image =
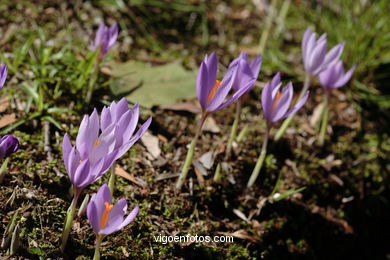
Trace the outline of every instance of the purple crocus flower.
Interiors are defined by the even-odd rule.
[[[309,75],[314,76],[326,69],[333,64],[338,61],[341,55],[344,48],[344,43],[341,43],[335,46],[327,53],[327,37],[325,33],[321,35],[317,40],[316,32],[312,32],[308,27],[304,34],[302,42],[302,53],[305,70]]]
[[[71,143],[67,134],[64,135],[62,148],[63,154],[64,164],[70,179],[75,188],[77,188],[81,190],[101,177],[110,167],[115,161],[118,150],[110,151],[115,139],[112,131],[107,134],[107,132],[98,136],[99,128],[99,124],[96,125],[94,114],[90,117],[86,116],[88,118],[82,122],[87,122],[87,127],[84,128],[80,127],[79,135],[76,141],[76,146],[72,147]],[[91,136],[85,136],[84,132],[89,132]]]
[[[273,78],[271,82],[268,82],[262,91],[262,106],[264,113],[265,118],[266,118],[268,123],[271,124],[283,119],[296,112],[304,105],[307,100],[309,94],[308,90],[305,95],[290,109],[289,108],[292,101],[293,95],[293,87],[291,81],[286,85],[282,91],[280,91],[282,85],[281,80],[280,73],[277,73]]]
[[[7,65],[5,63],[4,65],[0,65],[0,89],[2,89],[4,85],[7,75],[8,71]]]
[[[127,210],[127,203],[126,199],[122,198],[114,205],[111,204],[111,194],[107,184],[103,184],[99,189],[97,193],[92,196],[87,208],[87,216],[90,223],[93,229],[97,236],[103,236],[108,235],[119,230],[123,228],[132,222],[137,215],[139,210],[138,205],[133,209],[127,217],[125,217]]]
[[[229,66],[228,70],[226,73],[226,77],[230,77],[231,73],[232,75],[236,69],[236,66],[239,66],[240,62],[244,63],[238,68],[242,70],[241,71],[237,73],[241,76],[240,77],[236,77],[236,82],[234,82],[233,87],[232,87],[234,91],[238,91],[240,88],[244,87],[249,83],[253,82],[252,87],[254,86],[254,82],[253,79],[257,79],[259,74],[262,62],[262,60],[261,56],[257,56],[253,59],[251,63],[249,63],[248,59],[248,55],[245,53],[240,53],[239,57],[232,61]],[[250,70],[251,71],[246,71],[248,67],[249,65]],[[245,61],[248,65],[248,66],[245,65]],[[249,90],[251,89],[250,87]]]
[[[196,82],[198,100],[204,113],[212,112],[224,108],[232,103],[252,88],[256,79],[251,68],[245,59],[239,58],[233,65],[229,66],[230,68],[221,81],[217,80],[217,67],[218,63],[216,54],[214,51],[210,56],[206,56],[201,65],[197,77],[197,84]],[[225,100],[230,91],[235,84],[240,84],[234,87],[235,92],[229,99]],[[241,79],[246,79],[242,81]]]
[[[116,160],[129,150],[132,145],[143,135],[148,128],[151,122],[150,117],[137,132],[133,135],[135,129],[138,121],[139,113],[139,106],[135,105],[133,109],[128,109],[127,100],[123,99],[117,103],[113,102],[108,108],[103,108],[102,116],[100,122],[96,108],[90,116],[85,115],[81,123],[76,140],[76,144],[73,148],[67,134],[65,134],[63,141],[63,156],[66,169],[73,185],[78,188],[84,188],[101,177],[110,167]]]
[[[345,74],[343,64],[340,60],[338,62],[328,68],[319,74],[319,78],[321,85],[325,90],[330,91],[334,89],[339,88],[345,85],[350,79],[354,71],[355,67],[355,65],[348,71]]]
[[[19,147],[19,143],[18,139],[11,135],[5,135],[2,137],[0,137],[0,159],[2,159],[17,151]]]
[[[91,45],[91,50],[96,50],[100,47],[99,59],[103,59],[107,53],[112,47],[115,43],[117,39],[118,33],[118,27],[117,23],[114,24],[110,27],[106,26],[103,21],[101,22],[98,29],[96,33],[95,40]]]
[[[102,132],[110,131],[111,128],[114,127],[115,144],[112,148],[118,150],[116,158],[120,157],[127,152],[130,148],[146,131],[149,127],[151,123],[152,119],[151,117],[140,127],[138,131],[134,134],[138,122],[139,116],[139,105],[137,102],[132,109],[129,109],[127,99],[123,98],[117,103],[113,101],[109,107],[104,107],[102,111],[101,120],[101,128]]]

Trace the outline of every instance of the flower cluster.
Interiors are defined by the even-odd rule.
[[[76,145],[72,146],[67,133],[63,139],[63,157],[66,169],[70,179],[75,188],[84,188],[98,179],[107,171],[116,160],[129,150],[134,143],[143,135],[148,128],[151,122],[151,118],[148,119],[136,133],[134,133],[138,122],[139,114],[139,105],[137,104],[129,110],[127,101],[124,97],[117,103],[113,102],[109,107],[104,107],[100,120],[96,108],[91,115],[85,115],[81,123],[76,140]]]

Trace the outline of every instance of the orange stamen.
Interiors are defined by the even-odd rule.
[[[100,140],[96,140],[93,146],[93,148],[96,148],[99,144],[100,146],[101,141]]]
[[[102,229],[107,225],[108,219],[108,215],[111,210],[112,210],[113,206],[114,205],[112,205],[107,202],[104,203],[104,204],[106,208],[102,215],[100,223],[100,229]]]
[[[210,93],[208,97],[208,102],[212,101],[211,100],[214,96],[217,90],[221,84],[222,82],[218,80],[216,80],[216,82]]]
[[[84,160],[79,160],[79,163],[80,165],[83,161]]]
[[[276,97],[273,103],[272,110],[273,112],[276,107],[281,97],[281,93],[279,90],[276,95]]]

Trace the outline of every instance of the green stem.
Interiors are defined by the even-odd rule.
[[[75,187],[74,192],[74,196],[70,206],[67,211],[67,214],[65,222],[61,239],[61,244],[60,248],[62,252],[64,251],[66,246],[69,235],[71,230],[74,217],[76,209],[76,207],[81,191],[82,190],[77,190]]]
[[[189,149],[186,156],[185,162],[180,175],[176,184],[176,190],[180,190],[188,174],[189,169],[191,165],[197,141],[201,132],[202,127],[208,115],[207,113],[203,113],[199,125],[197,129],[196,134],[190,145]]]
[[[241,108],[241,104],[240,100],[237,100],[236,107],[236,109],[234,121],[232,126],[231,131],[228,142],[225,156],[225,160],[227,160],[229,157],[231,153],[233,142],[236,139],[238,126],[240,118]]]
[[[329,93],[326,91],[324,95],[324,105],[322,115],[322,119],[320,133],[319,141],[318,142],[320,146],[324,146],[323,145],[325,141],[325,137],[328,124],[329,116]]]
[[[97,80],[99,69],[100,64],[100,60],[98,57],[97,60],[94,66],[94,67],[88,86],[88,90],[86,95],[86,99],[85,100],[86,104],[89,104],[91,100],[93,92],[94,92],[94,88]]]
[[[290,124],[295,114],[292,114],[285,120],[275,135],[275,136],[274,140],[277,141],[281,138],[286,130]],[[306,93],[310,85],[310,75],[306,74],[304,85],[297,100],[298,103],[300,101]]]
[[[1,184],[3,180],[6,173],[7,168],[9,160],[8,156],[3,162],[0,168],[0,184]]]
[[[108,185],[111,193],[111,196],[113,196],[115,189],[115,181],[116,177],[115,172],[116,163],[114,162],[110,169],[110,176]]]
[[[279,0],[272,0],[268,15],[265,22],[265,27],[261,35],[260,41],[259,44],[259,48],[258,50],[259,54],[263,54],[266,44],[266,43],[268,39],[272,24],[273,21],[276,13],[276,9],[277,1]]]
[[[282,171],[280,169],[279,172],[278,177],[276,181],[273,189],[269,197],[271,197],[272,198],[275,193],[276,193],[279,186],[279,184],[281,181],[281,177],[282,173],[281,175]]]
[[[266,154],[267,150],[267,146],[269,137],[270,127],[271,126],[267,125],[265,136],[262,147],[261,152],[258,158],[254,169],[247,184],[247,187],[251,187],[255,182],[259,174],[263,164]]]
[[[101,235],[97,235],[95,247],[95,250],[93,260],[100,260],[100,247],[103,237]]]

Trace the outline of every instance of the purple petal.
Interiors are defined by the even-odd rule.
[[[79,153],[75,150],[75,147],[73,147],[70,152],[69,154],[68,161],[64,164],[68,167],[67,171],[70,179],[73,184],[74,182],[74,176],[78,166],[79,166],[80,162],[80,157]]]
[[[239,98],[250,90],[251,90],[254,85],[255,81],[255,79],[253,79],[249,82],[248,82],[246,86],[242,87],[232,95],[233,96],[224,103],[215,110],[218,110],[223,109],[231,104]]]
[[[111,204],[111,194],[108,186],[105,182],[99,189],[96,194],[93,195],[93,197],[91,197],[91,201],[94,201],[98,215],[98,221],[100,224],[100,220],[102,215],[106,208],[104,204],[106,202],[110,204]]]
[[[282,118],[282,119],[287,117],[291,115],[292,114],[296,113],[306,102],[308,98],[309,94],[309,91],[307,91],[305,95],[297,102],[295,106],[288,111]]]
[[[119,230],[121,225],[122,224],[124,220],[124,216],[127,209],[127,203],[125,198],[121,199],[117,202],[109,213],[108,216],[108,220],[106,226],[98,233],[101,234],[108,235]]]
[[[74,175],[73,182],[74,180],[73,185],[77,187],[81,187],[85,180],[89,178],[88,177],[90,172],[90,164],[89,160],[83,160],[77,168]]]
[[[273,89],[281,83],[281,74],[279,71],[273,78],[271,82],[271,85],[272,89]],[[271,92],[272,94],[272,91]]]
[[[103,131],[111,124],[112,120],[111,114],[109,108],[105,107],[103,107],[101,115],[101,130]]]
[[[69,155],[72,149],[72,146],[68,136],[66,132],[63,138],[62,149],[63,158],[66,170],[69,172],[69,168],[68,163]]]
[[[137,215],[139,211],[139,207],[137,204],[136,206],[125,219],[120,226],[119,229],[121,229],[129,224],[134,220]]]
[[[236,79],[238,70],[235,70],[235,71],[232,76],[228,79],[226,78],[226,74],[223,79],[221,84],[217,89],[214,94],[207,106],[207,111],[212,112],[218,109],[219,106],[221,106],[232,87]]]
[[[312,34],[313,34],[310,28],[311,27],[308,27],[305,32],[303,36],[301,50],[302,48],[302,55],[304,63],[305,63],[306,59],[308,46],[308,42]]]
[[[312,53],[312,51],[315,45],[316,41],[316,37],[315,33],[312,33],[307,40],[307,41],[304,51],[303,55],[303,59],[306,72],[309,68],[309,59]]]
[[[269,121],[271,117],[272,103],[273,103],[272,96],[272,87],[270,83],[271,82],[267,82],[262,92],[261,99],[262,100],[261,103],[263,110],[264,115]]]
[[[96,208],[95,202],[92,200],[91,200],[88,205],[87,208],[87,216],[88,220],[92,227],[95,232],[98,233],[100,228],[99,226],[100,224],[100,216]]]
[[[289,82],[283,90],[280,98],[272,114],[272,122],[275,122],[279,120],[284,116],[290,105],[292,100],[293,94],[293,87],[291,82]]]
[[[94,51],[95,50],[102,44],[107,28],[104,23],[105,22],[101,22],[96,33],[95,40],[93,47]]]
[[[116,113],[115,118],[117,119],[119,118],[129,110],[129,107],[127,99],[123,97],[118,103],[116,109]]]
[[[0,89],[2,89],[5,83],[8,71],[7,65],[5,64],[1,66],[0,67]]]
[[[345,44],[346,43],[341,43],[335,46],[326,54],[325,59],[322,66],[322,70],[323,70],[336,63],[339,59],[343,51]]]
[[[122,144],[130,139],[134,133],[135,130],[139,119],[139,105],[140,104],[136,103],[133,108],[132,110],[129,110],[130,114],[128,118],[124,119],[125,124],[127,124],[123,130],[123,135],[122,133],[123,139],[123,140]],[[118,122],[118,129],[120,124]]]
[[[309,72],[312,75],[314,75],[318,74],[320,68],[324,61],[326,53],[327,43],[326,41],[323,41],[316,45],[312,51],[312,52],[308,61],[309,65],[308,64]]]
[[[207,59],[206,63],[208,72],[207,73],[208,76],[207,81],[208,82],[207,85],[208,86],[207,91],[207,96],[208,96],[216,82],[217,77],[218,63],[217,56],[215,52],[212,52],[212,53]]]
[[[355,69],[356,65],[353,65],[351,69],[338,80],[334,85],[335,88],[338,88],[344,86],[350,79]]]
[[[117,39],[119,29],[117,23],[114,23],[108,30],[109,36],[109,40],[107,46],[108,44],[108,49],[112,49],[111,48],[115,43]]]
[[[208,93],[208,71],[207,66],[205,62],[202,62],[197,75],[196,87],[197,91],[198,100],[203,110],[205,110],[207,106]]]
[[[147,130],[149,127],[152,121],[152,117],[150,117],[139,129],[135,135],[126,143],[122,145],[123,146],[119,148],[119,151],[116,157],[117,158],[121,157],[124,154],[128,151],[135,142],[139,140]]]
[[[259,74],[262,62],[262,57],[260,56],[256,56],[258,57],[255,57],[250,65],[250,67],[252,71],[252,73],[255,79],[257,79]]]

